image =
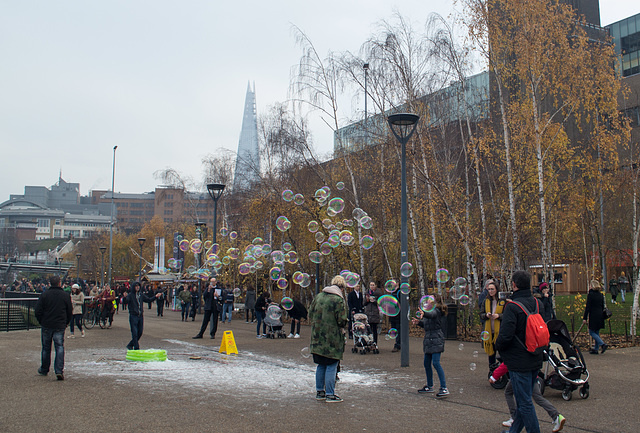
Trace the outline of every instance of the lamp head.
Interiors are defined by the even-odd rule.
[[[144,244],[146,240],[146,238],[138,238],[138,242],[140,247],[141,247],[141,249]]]
[[[218,200],[221,196],[226,185],[222,184],[218,184],[212,183],[211,184],[207,184],[207,190],[210,196],[214,201],[214,202]]]

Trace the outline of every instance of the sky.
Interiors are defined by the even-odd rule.
[[[305,32],[323,57],[330,52],[357,51],[383,19],[392,20],[396,11],[420,28],[433,11],[447,17],[461,8],[451,0],[434,1],[414,0],[326,0],[322,2],[236,0],[232,2],[205,0],[121,0],[99,1],[73,0],[2,1],[0,7],[0,149],[1,161],[0,204],[12,194],[23,194],[25,185],[52,186],[61,172],[64,180],[79,183],[82,196],[95,189],[110,189],[115,145],[115,191],[129,193],[153,191],[161,182],[153,173],[171,167],[187,178],[202,179],[202,158],[219,153],[221,148],[237,151],[247,84],[255,84],[258,115],[265,114],[272,105],[287,101],[292,68],[298,63],[302,53],[291,31],[294,25]],[[632,0],[601,0],[601,21],[603,26],[640,12],[640,4]],[[326,155],[332,151],[332,133],[314,112],[309,118],[316,151]],[[363,107],[345,106],[344,117]]]

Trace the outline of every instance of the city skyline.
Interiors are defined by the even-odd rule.
[[[171,2],[159,1],[150,10],[145,3],[118,1],[105,3],[70,1],[3,4],[0,15],[3,31],[0,52],[5,60],[0,71],[0,89],[3,95],[0,135],[4,163],[0,202],[8,200],[10,194],[22,194],[26,185],[52,186],[60,174],[68,181],[80,183],[81,195],[88,195],[92,189],[110,190],[113,147],[117,144],[115,192],[150,192],[162,181],[153,177],[155,171],[170,167],[193,179],[202,180],[201,159],[223,147],[234,153],[238,146],[247,81],[255,82],[258,117],[266,112],[269,106],[288,99],[289,72],[302,55],[290,31],[294,24],[307,34],[323,57],[328,51],[355,51],[374,32],[380,19],[393,20],[394,10],[410,20],[417,30],[432,11],[447,16],[452,10],[452,1],[441,2],[436,9],[420,1],[328,3],[319,11],[289,0],[275,6],[249,0],[235,5],[195,1],[187,8],[176,10]],[[601,22],[603,26],[640,12],[640,7],[624,1],[601,2]],[[333,149],[332,133],[315,115],[309,120],[317,152],[326,155]],[[363,107],[344,106],[345,117]]]

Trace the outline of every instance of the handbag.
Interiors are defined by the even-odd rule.
[[[613,314],[611,310],[609,308],[605,307],[603,310],[603,315],[605,319],[606,320],[611,318]]]

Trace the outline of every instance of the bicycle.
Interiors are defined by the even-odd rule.
[[[101,329],[105,327],[101,322],[101,316],[102,312],[99,303],[94,301],[88,304],[85,314],[83,318],[83,323],[86,329],[92,329],[96,324],[100,324]],[[106,319],[104,321],[106,324]]]

